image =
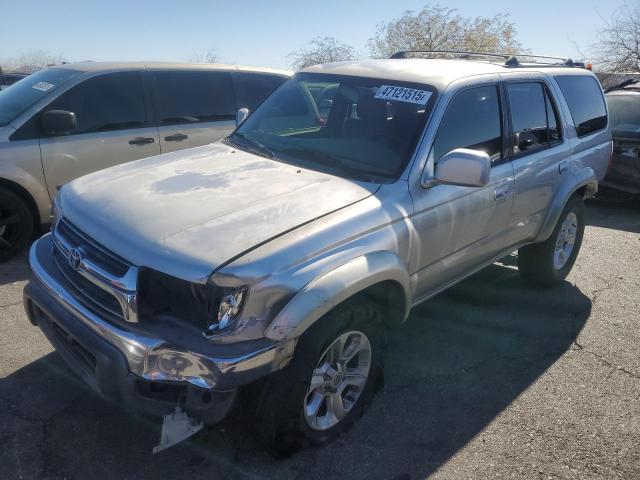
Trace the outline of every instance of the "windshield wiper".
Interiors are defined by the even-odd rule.
[[[244,134],[238,132],[234,132],[230,137],[227,137],[231,142],[242,147],[249,148],[253,147],[253,151],[257,150],[259,154],[268,158],[272,159],[276,159],[275,155],[269,148],[257,141],[249,137]],[[237,137],[241,139],[250,144],[250,146],[248,145],[240,144],[235,141],[233,137]]]
[[[345,173],[351,176],[366,181],[375,182],[379,179],[374,174],[358,168],[349,166],[339,159],[349,160],[349,158],[335,155],[330,155],[319,151],[306,149],[298,147],[287,147],[281,151],[289,154],[302,156],[306,160],[320,166]]]

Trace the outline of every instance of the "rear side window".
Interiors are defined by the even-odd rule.
[[[607,124],[607,116],[605,104],[601,88],[597,81],[592,76],[570,76],[567,75],[555,77],[568,104],[576,129],[578,137],[582,137],[596,132],[605,128]]]
[[[440,124],[434,143],[434,156],[436,161],[452,150],[459,148],[466,148],[486,152],[494,162],[501,157],[502,147],[502,136],[500,106],[497,87],[493,86],[471,88],[459,92],[450,103]]]
[[[236,106],[235,97],[230,73],[214,71],[161,71],[154,73],[155,83],[157,114],[160,125],[171,125],[230,120],[235,119]]]
[[[284,76],[259,73],[255,73],[241,72],[234,75],[234,82],[236,87],[236,91],[238,99],[238,108],[247,108],[252,111],[268,96],[278,87],[288,79]]]
[[[557,114],[542,83],[536,82],[512,83],[507,85],[513,134],[512,145],[512,154],[516,154],[534,151],[548,146],[559,141],[560,137],[558,127]]]
[[[77,127],[73,134],[141,128],[147,125],[145,102],[141,74],[137,72],[123,72],[119,73],[106,74],[91,78],[74,87],[50,104],[45,110],[65,110],[75,113],[77,121]]]

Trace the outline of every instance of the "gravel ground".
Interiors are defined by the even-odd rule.
[[[588,226],[579,259],[567,281],[557,289],[545,291],[528,288],[519,278],[511,256],[415,309],[404,328],[395,333],[386,355],[386,385],[373,401],[362,420],[330,446],[306,450],[286,460],[275,460],[257,446],[250,423],[238,412],[218,426],[158,455],[150,455],[160,433],[157,425],[127,415],[89,392],[68,370],[37,328],[28,324],[21,305],[22,289],[30,275],[23,258],[0,266],[0,478],[135,479],[185,478],[230,479],[276,478],[281,479],[396,479],[562,478],[627,479],[640,477],[640,207],[622,204],[590,202],[587,211]]]

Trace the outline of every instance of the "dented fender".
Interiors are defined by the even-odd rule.
[[[279,313],[269,326],[265,332],[266,337],[275,340],[283,340],[300,336],[315,322],[336,306],[356,294],[372,286],[385,281],[395,281],[401,286],[404,293],[404,304],[403,321],[409,313],[411,302],[411,293],[410,278],[405,265],[395,252],[387,251],[379,251],[360,256],[314,279],[298,292]]]

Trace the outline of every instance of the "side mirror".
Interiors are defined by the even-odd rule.
[[[250,111],[248,108],[239,108],[236,114],[236,127],[238,127],[246,120],[249,115]]]
[[[489,183],[491,163],[489,155],[483,152],[467,149],[460,148],[451,151],[438,160],[436,165],[434,179],[433,183],[475,187],[481,187],[485,186]]]
[[[77,128],[77,121],[75,113],[62,110],[49,110],[51,111],[44,112],[41,118],[42,126],[46,135],[64,135],[71,132]]]

